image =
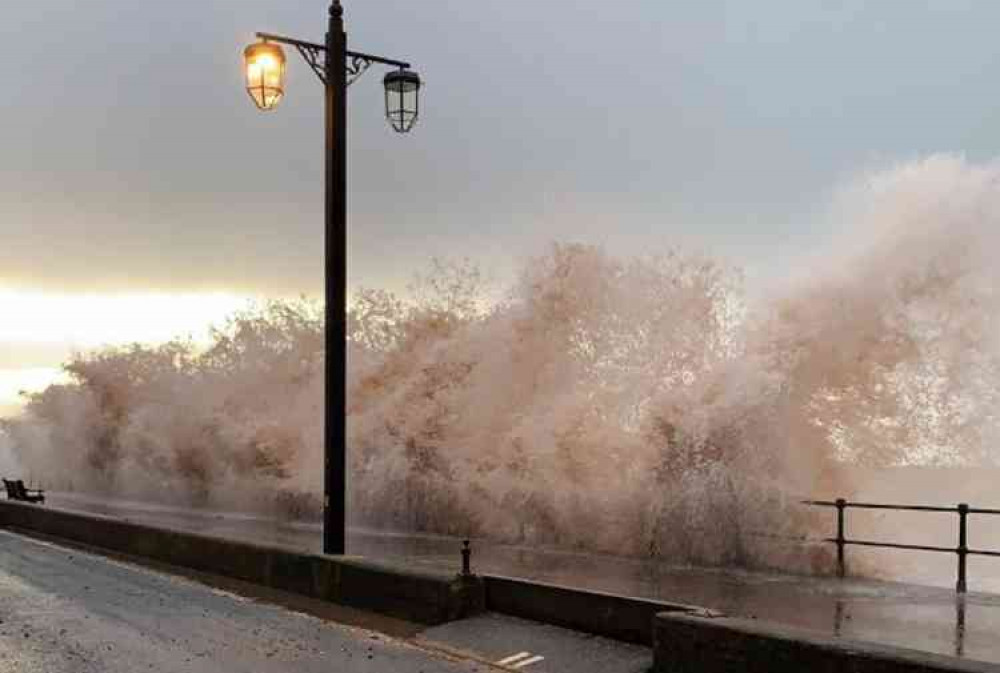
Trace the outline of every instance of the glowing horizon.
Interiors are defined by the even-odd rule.
[[[178,338],[189,338],[196,343],[208,343],[211,326],[220,324],[237,310],[247,307],[256,297],[228,292],[168,292],[76,293],[2,288],[0,292],[0,347],[8,348],[29,345],[57,346],[56,352],[67,354],[72,351],[135,343],[158,344]],[[37,392],[64,379],[61,359],[44,362],[33,361],[29,366],[0,366],[0,417],[23,407],[20,391]]]
[[[234,312],[249,305],[256,297],[226,292],[195,293],[145,292],[99,293],[58,293],[30,290],[0,289],[0,343],[61,344],[73,348],[86,348],[129,343],[162,343],[178,337],[189,337],[196,341],[206,341],[210,326],[219,323]]]
[[[22,391],[28,393],[40,392],[50,385],[67,381],[67,375],[58,367],[31,367],[33,368],[10,369],[0,369],[0,418],[23,407]]]

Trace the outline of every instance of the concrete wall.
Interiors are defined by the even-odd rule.
[[[481,578],[463,579],[453,575],[358,559],[312,555],[146,526],[109,518],[79,514],[30,505],[0,501],[0,526],[28,532],[36,532],[91,546],[246,581],[277,589],[427,624],[438,624],[481,612],[485,604],[485,589]]]
[[[484,576],[465,581],[453,575],[363,559],[313,555],[148,526],[119,519],[74,513],[45,507],[0,501],[0,527],[39,533],[100,548],[245,581],[428,624],[436,624],[489,610],[639,644],[652,645],[654,616],[659,612],[694,609],[687,606],[580,590],[497,576]]]
[[[654,672],[667,673],[836,673],[1000,673],[1000,665],[971,661],[899,648],[822,636],[810,631],[760,621],[674,612],[656,615],[654,631]]]
[[[486,589],[486,605],[489,610],[638,644],[651,645],[653,641],[653,624],[656,613],[697,610],[690,606],[581,590],[510,578],[488,575],[484,577]]]

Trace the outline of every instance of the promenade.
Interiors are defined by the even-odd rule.
[[[607,592],[703,606],[731,614],[811,629],[823,634],[985,661],[1000,662],[1000,644],[994,635],[1000,630],[1000,595],[973,592],[958,598],[951,589],[892,582],[825,579],[776,574],[685,568],[613,557],[474,543],[473,570]],[[48,506],[121,518],[136,522],[244,541],[251,541],[313,552],[320,550],[320,528],[310,524],[291,524],[252,516],[209,512],[148,504],[104,500],[80,495],[54,494]],[[375,531],[353,530],[349,537],[348,553],[375,558],[403,560],[412,565],[459,570],[459,541],[445,537],[387,534]]]

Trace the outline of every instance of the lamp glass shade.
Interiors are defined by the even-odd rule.
[[[419,94],[422,83],[418,74],[409,70],[398,70],[387,74],[384,79],[386,111],[387,118],[395,131],[402,133],[407,133],[413,128],[419,115]]]
[[[286,59],[284,52],[280,45],[266,42],[262,42],[251,45],[245,49],[244,54],[246,81],[247,90],[257,107],[262,110],[273,110],[281,100],[284,94]]]

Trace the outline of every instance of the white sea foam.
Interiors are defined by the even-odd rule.
[[[828,523],[797,506],[799,496],[851,496],[856,484],[846,467],[909,465],[991,466],[998,462],[996,418],[1000,361],[997,248],[1000,213],[1000,164],[975,165],[953,156],[937,156],[864,176],[844,191],[836,209],[842,239],[759,298],[748,299],[738,270],[707,257],[672,250],[655,257],[620,259],[590,245],[554,244],[528,263],[501,300],[486,305],[482,274],[467,264],[436,264],[409,299],[372,289],[357,293],[350,318],[349,425],[352,517],[358,522],[395,528],[489,536],[493,538],[697,562],[815,568],[829,564],[826,552],[789,541]],[[80,356],[66,364],[74,382],[38,394],[6,431],[25,467],[75,488],[255,508],[278,505],[301,516],[314,510],[321,490],[323,341],[319,307],[305,302],[283,302],[239,314],[218,330],[207,351],[179,341],[164,346],[109,349]]]

